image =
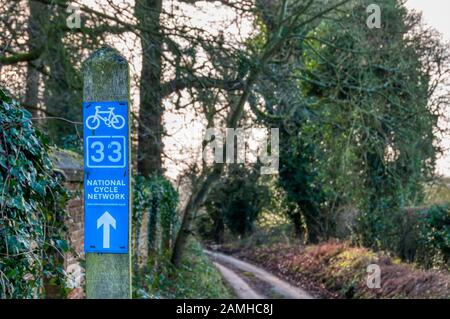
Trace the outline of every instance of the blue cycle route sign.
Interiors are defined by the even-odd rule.
[[[84,202],[85,206],[84,241],[84,252],[111,253],[128,253],[129,211],[129,155],[128,102],[83,102],[84,137]]]

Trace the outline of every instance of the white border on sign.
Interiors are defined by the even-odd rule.
[[[86,160],[88,169],[89,168],[124,168],[126,167],[127,159],[127,149],[126,140],[125,136],[90,136],[86,137],[86,154],[87,160]],[[91,138],[102,138],[104,139],[109,138],[107,139],[114,138],[119,138],[123,139],[123,149],[125,150],[123,158],[123,165],[119,166],[115,165],[104,166],[100,165],[95,165],[91,166],[89,160],[89,139]]]

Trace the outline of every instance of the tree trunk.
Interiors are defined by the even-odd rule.
[[[199,179],[200,188],[194,189],[190,196],[187,204],[182,213],[182,222],[174,244],[171,260],[172,264],[178,267],[181,263],[181,261],[183,250],[187,242],[188,237],[191,232],[192,219],[194,214],[204,202],[209,191],[219,179],[223,170],[223,164],[215,164],[213,171],[209,173],[205,171]]]
[[[213,234],[213,238],[216,243],[222,244],[224,240],[224,235],[225,229],[224,220],[222,216],[217,216],[216,220],[214,221],[214,225],[213,229],[214,233]]]
[[[28,19],[28,34],[29,38],[28,43],[29,51],[36,50],[46,42],[45,25],[43,19],[45,19],[47,9],[45,4],[32,1],[28,3],[30,12]],[[40,73],[36,68],[42,63],[41,57],[35,60],[27,62],[26,88],[25,92],[24,105],[34,117],[38,116],[38,112],[37,110],[39,102],[39,86],[41,78]]]
[[[298,213],[291,218],[294,225],[294,229],[295,235],[297,239],[302,239],[304,235],[303,230],[303,225],[301,221],[301,215]]]
[[[162,174],[162,162],[161,158],[162,150],[162,136],[163,132],[162,119],[163,111],[161,93],[161,78],[162,58],[161,54],[162,38],[160,34],[160,17],[162,6],[162,0],[137,0],[135,7],[135,14],[143,31],[141,31],[141,42],[143,55],[140,85],[140,102],[139,117],[140,121],[138,133],[138,171],[141,175],[146,176],[153,174]],[[155,30],[152,34],[144,29]]]

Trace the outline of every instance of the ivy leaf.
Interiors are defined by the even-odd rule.
[[[45,182],[41,182],[34,181],[31,185],[32,189],[42,196],[45,196],[46,192],[45,191]]]

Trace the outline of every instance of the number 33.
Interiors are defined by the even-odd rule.
[[[96,141],[91,144],[91,149],[94,149],[95,153],[94,155],[91,155],[91,160],[97,163],[101,162],[103,161],[105,157],[104,152],[104,145],[101,141]],[[114,148],[112,151],[112,155],[108,155],[108,160],[114,163],[118,162],[122,159],[122,155],[121,151],[122,147],[121,143],[114,141],[108,145],[108,148]]]

